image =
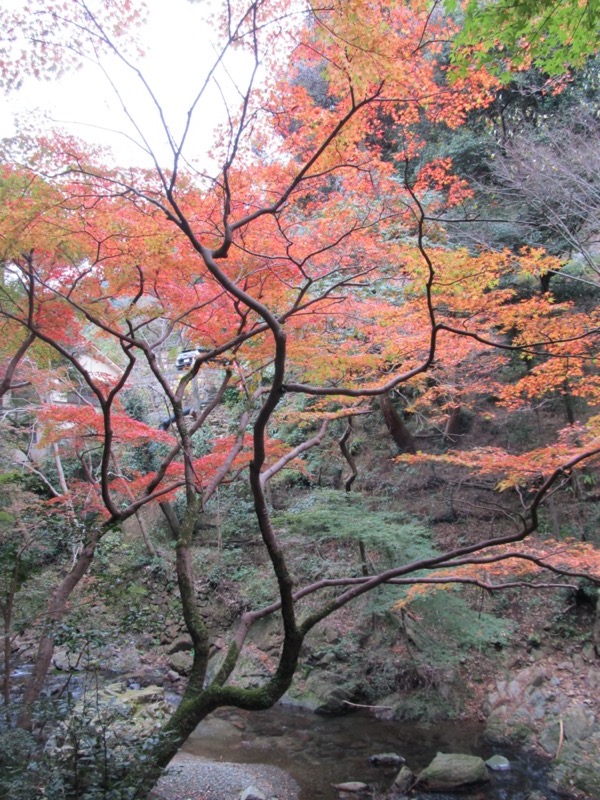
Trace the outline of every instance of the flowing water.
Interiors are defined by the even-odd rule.
[[[398,771],[371,766],[368,759],[373,754],[394,752],[405,757],[407,765],[415,772],[426,766],[438,751],[467,753],[487,758],[497,752],[511,760],[510,771],[490,773],[491,781],[470,792],[452,795],[453,800],[524,800],[534,790],[541,791],[548,800],[557,800],[558,796],[546,787],[544,777],[546,771],[544,762],[524,752],[491,747],[483,742],[481,726],[458,722],[422,726],[414,723],[385,721],[360,713],[339,717],[326,717],[284,708],[276,708],[266,712],[223,712],[208,719],[197,728],[184,747],[186,752],[214,760],[241,763],[262,763],[278,766],[293,776],[302,789],[301,800],[333,800],[338,796],[331,784],[360,780],[380,790],[388,789]],[[436,793],[431,795],[419,794],[420,798],[430,797],[440,800],[451,796]]]

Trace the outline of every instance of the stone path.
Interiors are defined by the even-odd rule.
[[[151,796],[155,800],[238,800],[242,791],[252,785],[261,791],[268,800],[298,800],[300,788],[294,779],[278,767],[261,764],[238,764],[226,762],[214,762],[181,752],[173,759],[166,773],[160,780]]]

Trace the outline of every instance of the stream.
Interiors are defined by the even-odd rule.
[[[493,748],[482,741],[482,726],[462,722],[442,723],[426,726],[411,722],[383,721],[359,712],[345,716],[329,717],[279,707],[263,712],[224,711],[216,713],[200,725],[185,744],[184,752],[212,760],[240,763],[258,763],[274,765],[288,772],[301,786],[301,800],[335,800],[337,793],[331,784],[353,781],[365,782],[380,791],[389,788],[399,770],[371,766],[368,759],[373,754],[394,752],[404,757],[408,766],[415,772],[426,766],[438,751],[467,753],[487,758],[496,753],[510,758],[511,770],[504,772],[490,772],[490,781],[467,793],[453,794],[418,794],[419,798],[478,800],[525,800],[533,790],[541,791],[547,800],[557,800],[560,796],[548,789],[545,783],[546,763],[531,754],[506,748]]]
[[[483,726],[466,722],[443,722],[426,725],[413,722],[381,720],[363,711],[341,716],[324,716],[284,706],[277,706],[265,712],[247,712],[231,709],[218,710],[196,728],[183,747],[183,752],[216,762],[222,761],[243,764],[266,764],[278,767],[293,777],[301,788],[300,800],[337,800],[338,794],[331,784],[358,781],[366,783],[378,791],[385,791],[391,786],[399,768],[373,767],[368,758],[374,754],[395,753],[404,757],[409,768],[416,773],[429,764],[438,751],[472,754],[486,759],[495,754],[509,758],[511,770],[503,772],[489,772],[490,782],[459,793],[418,793],[414,800],[525,800],[536,790],[547,800],[558,800],[565,796],[549,789],[547,782],[548,762],[527,751],[506,747],[494,747],[483,741]],[[82,677],[78,674],[73,679],[71,689],[76,697],[79,693]],[[30,673],[27,667],[13,672],[17,684]]]

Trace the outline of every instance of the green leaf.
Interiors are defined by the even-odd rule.
[[[587,0],[583,7],[578,0],[497,0],[483,4],[475,0],[471,0],[467,5],[463,28],[455,40],[452,61],[459,75],[472,66],[485,66],[506,82],[512,66],[522,64],[525,56],[529,56],[533,64],[550,76],[563,74],[570,68],[581,67],[587,58],[599,51],[600,15],[600,0]],[[446,8],[451,13],[456,11],[456,0],[446,0]]]

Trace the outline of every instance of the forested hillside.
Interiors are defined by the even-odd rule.
[[[138,3],[32,2],[1,11],[0,75],[3,89],[15,95],[23,81],[55,79],[87,62],[96,64],[124,111],[123,135],[141,157],[140,164],[118,163],[112,151],[63,126],[27,124],[0,144],[0,376],[1,416],[0,607],[3,622],[4,792],[6,797],[144,798],[196,726],[217,708],[266,709],[282,699],[329,712],[386,703],[399,718],[486,717],[484,687],[506,669],[573,656],[595,671],[600,656],[598,467],[599,455],[600,140],[596,3],[523,4],[334,2],[325,8],[267,0],[216,4],[209,26],[215,63],[192,81],[192,94],[178,117],[142,71],[146,9]],[[57,681],[55,668],[96,681],[96,698],[107,675],[124,675],[136,685],[164,684],[180,693],[180,703],[126,735],[114,718],[86,720],[69,681]],[[585,752],[580,772],[561,775],[567,788],[593,793]],[[215,134],[211,152],[197,152],[202,130]],[[34,766],[23,773],[24,753]]]

